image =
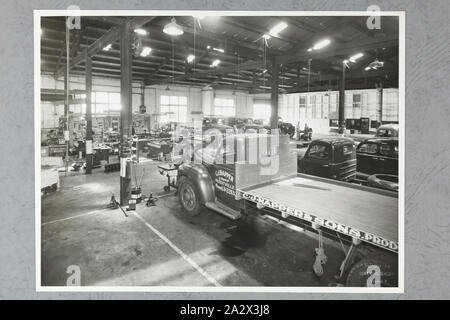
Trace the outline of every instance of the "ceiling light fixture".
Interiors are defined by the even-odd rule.
[[[163,32],[170,35],[175,36],[182,35],[184,32],[181,26],[177,24],[175,18],[172,18],[170,23],[169,23],[164,27]]]
[[[109,44],[102,49],[104,51],[108,51],[113,47],[111,46],[113,45]]]
[[[136,29],[135,28],[134,32],[140,35],[143,35],[144,36],[148,34],[149,33],[145,30],[140,28]]]
[[[214,60],[210,66],[211,67],[217,67],[220,63],[221,61],[217,59],[215,60]]]
[[[188,54],[187,61],[188,63],[192,63],[195,59],[195,55],[190,54],[189,56]]]
[[[143,47],[142,52],[140,54],[141,57],[145,57],[149,55],[151,53],[152,49],[149,47]]]
[[[350,62],[351,62],[355,63],[356,61],[357,60],[363,56],[365,55],[362,53],[358,53],[354,55],[349,58]]]
[[[383,61],[379,61],[377,57],[375,60],[368,65],[365,69],[366,71],[371,69],[378,70],[376,69],[380,68],[384,67],[384,63]]]
[[[214,46],[213,50],[216,51],[223,53],[224,53],[224,49],[219,48],[215,48]]]
[[[313,47],[308,49],[309,53],[310,52],[314,50],[319,50],[327,46],[331,43],[331,40],[327,39],[325,39],[316,43]]]
[[[271,29],[270,28],[269,35],[274,37],[278,37],[278,34],[282,31],[287,28],[288,24],[284,22],[280,22]]]

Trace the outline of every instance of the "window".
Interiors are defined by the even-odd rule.
[[[378,145],[374,143],[363,143],[359,148],[359,152],[363,153],[372,154],[376,154],[378,150]]]
[[[332,127],[337,127],[339,126],[339,122],[338,119],[330,119],[329,122],[329,126]]]
[[[312,113],[312,119],[316,119],[317,115],[316,110],[316,96],[311,96]]]
[[[329,93],[329,118],[334,119],[336,119],[338,116],[338,94],[334,93]]]
[[[378,129],[377,132],[376,136],[381,137],[398,137],[398,132],[396,130],[388,129]]]
[[[383,144],[381,145],[380,146],[380,154],[384,156],[390,157],[394,157],[394,158],[398,157],[398,147],[393,145],[387,144]]]
[[[231,117],[235,116],[235,110],[234,99],[220,98],[215,98],[214,105],[215,107],[214,111],[215,115],[222,116]]]
[[[120,93],[108,92],[92,92],[91,100],[92,106],[92,113],[97,114],[116,114],[120,113],[121,107],[121,98]]]
[[[342,148],[342,154],[336,153],[335,154],[337,157],[336,161],[343,161],[350,160],[355,158],[355,147],[353,144],[349,144],[347,145],[343,145]]]
[[[299,107],[302,108],[306,108],[306,96],[300,96],[299,99]]]
[[[354,151],[354,146],[352,145],[344,145],[343,148],[343,154],[345,155],[352,154]]]
[[[353,94],[353,108],[360,108],[361,106],[361,94]]]
[[[119,111],[120,113],[121,107],[121,97],[120,93],[109,93],[109,107],[110,111]]]
[[[317,144],[312,146],[311,147],[308,153],[308,157],[311,158],[325,160],[330,159],[330,156],[329,147],[325,145],[321,145]]]
[[[253,118],[256,119],[262,119],[264,124],[268,124],[270,120],[271,112],[271,105],[269,104],[254,104],[253,107]]]
[[[160,110],[161,114],[160,123],[175,122],[179,122],[183,123],[187,122],[187,96],[171,96],[162,95],[160,98]]]

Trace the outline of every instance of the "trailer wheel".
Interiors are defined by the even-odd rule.
[[[398,271],[397,264],[394,259],[388,259],[376,256],[374,257],[366,257],[355,263],[349,271],[346,280],[346,286],[351,287],[398,287]]]
[[[203,206],[199,200],[198,194],[195,187],[192,182],[185,177],[181,177],[179,182],[179,186],[178,191],[179,200],[183,209],[188,215],[193,216],[199,215],[203,211]]]

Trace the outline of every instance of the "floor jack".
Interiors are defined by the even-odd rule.
[[[147,207],[156,206],[156,202],[158,199],[157,197],[153,197],[153,194],[150,194],[146,202],[146,205]]]
[[[115,209],[120,208],[123,213],[127,218],[128,216],[126,212],[115,198],[114,194],[112,194],[110,201],[110,202],[107,207],[111,209]]]

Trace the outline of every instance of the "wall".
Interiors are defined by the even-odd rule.
[[[41,102],[41,128],[54,128],[58,126],[59,117],[64,115],[64,105],[61,101],[56,103],[50,102]],[[100,77],[92,77],[92,91],[105,92],[120,92],[120,79],[115,79]],[[64,80],[62,77],[56,81],[51,75],[41,75],[41,89],[53,89],[64,90]],[[141,89],[139,83],[133,83],[132,94],[132,106],[133,112],[137,112],[141,103]],[[85,78],[80,76],[70,76],[70,82],[69,84],[70,90],[85,90]],[[81,105],[71,105],[69,110],[75,113],[81,113]]]
[[[147,113],[151,115],[151,126],[155,127],[158,117],[154,115],[160,113],[160,95],[182,95],[188,97],[188,123],[197,120],[201,120],[204,115],[214,115],[214,97],[234,99],[236,109],[236,117],[245,118],[253,118],[253,103],[270,103],[270,94],[250,94],[244,91],[203,89],[185,86],[169,86],[169,91],[165,85],[145,86],[144,99],[147,109]],[[331,119],[338,119],[338,113],[339,91],[324,91],[320,92],[281,94],[279,98],[279,115],[285,121],[303,127],[306,122],[316,132],[329,132],[330,128],[329,123]],[[381,97],[377,89],[367,89],[363,90],[347,90],[344,111],[346,119],[368,117],[372,120],[379,121],[379,105]],[[398,122],[398,88],[383,89],[382,104],[383,121]],[[62,103],[41,102],[41,128],[53,128],[58,126],[58,118],[63,115],[64,107]],[[93,91],[114,92],[120,92],[120,81],[116,79],[93,77]],[[47,89],[64,89],[63,79],[56,81],[50,76],[43,75],[41,79],[41,87]],[[138,112],[141,101],[141,89],[139,83],[133,83],[132,108],[133,112]],[[84,77],[72,76],[70,80],[70,88],[84,90],[85,84]],[[361,108],[353,108],[353,94],[361,94]],[[78,113],[81,109],[81,105],[71,105],[71,111]],[[305,107],[299,107],[301,98],[305,99]]]
[[[202,92],[200,88],[196,88],[185,86],[168,86],[157,85],[153,86],[149,86],[145,87],[145,104],[147,108],[147,113],[151,114],[151,127],[153,128],[157,123],[159,117],[154,115],[160,113],[160,97],[163,95],[171,95],[186,96],[188,103],[187,107],[188,119],[189,122],[192,122],[196,120],[201,120],[202,116],[199,112],[202,112]]]
[[[151,114],[158,114],[160,111],[160,97],[163,95],[183,95],[188,97],[188,121],[191,123],[196,120],[201,121],[203,116],[214,115],[214,98],[226,98],[234,100],[236,109],[236,117],[253,117],[253,96],[241,91],[221,90],[206,89],[184,86],[172,86],[155,85],[145,87],[145,103],[147,107],[147,112]],[[151,117],[151,123],[152,127],[156,125],[157,117]]]
[[[281,94],[279,100],[279,114],[284,121],[293,123],[296,126],[299,122],[302,129],[306,122],[309,127],[313,128],[314,132],[327,133],[330,129],[330,119],[338,119],[339,91],[324,91],[320,92]],[[367,117],[371,120],[380,121],[380,95],[378,89],[366,89],[362,90],[345,90],[344,119]],[[387,121],[398,122],[398,89],[393,88],[383,89],[382,121]],[[353,107],[353,98],[354,94],[361,94],[361,102],[360,107]],[[305,101],[304,107],[299,107],[302,97]]]
[[[234,99],[236,108],[236,117],[253,117],[253,96],[243,91],[221,90],[204,89],[185,86],[175,86],[155,85],[153,86],[146,86],[144,90],[144,102],[147,108],[147,113],[151,115],[151,126],[154,127],[159,118],[155,114],[160,113],[160,97],[163,95],[179,95],[188,97],[188,121],[202,120],[203,115],[210,115],[214,114],[214,98],[218,97]],[[59,117],[64,115],[64,103],[41,102],[41,124],[42,128],[54,128],[58,126]],[[93,81],[92,90],[102,92],[120,92],[120,81],[116,79],[93,77]],[[41,87],[44,89],[64,89],[64,82],[62,78],[57,81],[51,76],[46,75],[41,76]],[[139,83],[133,83],[132,107],[133,113],[138,111],[141,104],[141,89]],[[78,76],[70,76],[70,90],[85,90],[85,81],[84,77]],[[75,113],[81,113],[81,105],[71,105],[69,110]]]
[[[235,104],[236,112],[236,117],[241,118],[253,118],[253,96],[244,91],[219,90],[214,90],[214,97],[221,98],[233,99]]]
[[[392,89],[388,88],[390,89],[384,89],[382,99],[383,103],[382,108],[383,116],[382,121],[389,121],[398,122],[399,116],[399,100],[398,89]]]

